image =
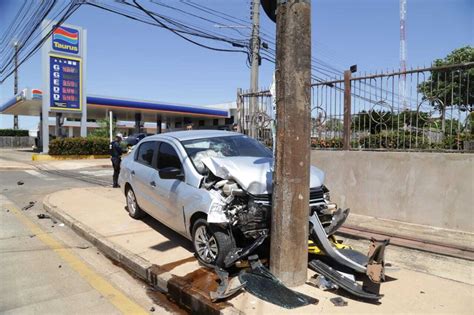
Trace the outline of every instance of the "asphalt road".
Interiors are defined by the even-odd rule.
[[[112,170],[101,167],[64,167],[58,171],[50,167],[42,168],[33,167],[25,155],[30,153],[1,151],[0,156],[0,263],[0,314],[23,314],[27,313],[46,314],[84,314],[157,313],[162,314],[183,312],[159,293],[151,291],[145,284],[132,276],[106,258],[93,246],[61,223],[47,218],[39,220],[38,215],[45,214],[42,208],[42,200],[45,195],[63,189],[96,185],[110,185]],[[34,205],[28,209],[21,210],[30,203]],[[17,185],[18,180],[24,185]],[[8,167],[11,163],[15,167]]]

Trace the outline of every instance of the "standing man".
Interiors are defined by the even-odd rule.
[[[118,133],[116,136],[114,141],[112,141],[111,146],[111,157],[112,165],[114,170],[113,177],[113,188],[117,188],[119,187],[118,183],[118,179],[120,171],[121,158],[122,154],[122,149],[120,145],[121,142],[123,137],[121,133]]]

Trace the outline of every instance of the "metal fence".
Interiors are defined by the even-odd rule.
[[[350,72],[346,71],[345,76],[331,81],[319,82],[312,85],[311,124],[311,143],[313,148],[328,149],[380,150],[455,151],[474,151],[474,116],[473,112],[474,94],[474,62],[464,64],[382,73],[352,77]],[[238,93],[242,110],[242,130],[246,132],[251,129],[252,122],[255,121],[257,132],[256,138],[271,143],[271,133],[269,129],[273,118],[271,109],[273,105],[269,90],[257,93]],[[250,98],[255,96],[258,100],[259,108],[255,114],[249,113]]]
[[[239,90],[237,98],[238,122],[239,127],[242,132],[253,137],[262,142],[270,146],[272,142],[272,127],[274,120],[274,105],[272,96],[269,90],[266,90],[255,93]],[[255,103],[255,109],[252,108],[252,98]]]

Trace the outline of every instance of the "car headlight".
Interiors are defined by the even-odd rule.
[[[323,199],[326,201],[330,201],[330,193],[328,188],[324,185],[322,186],[323,194]]]

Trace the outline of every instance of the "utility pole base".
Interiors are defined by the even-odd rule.
[[[289,287],[303,285],[307,281],[309,209],[310,134],[311,69],[311,21],[310,1],[294,0],[289,0],[283,3],[279,3],[277,10],[277,55],[276,72],[277,116],[275,162],[272,210],[270,265],[271,272]]]

